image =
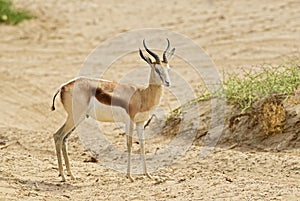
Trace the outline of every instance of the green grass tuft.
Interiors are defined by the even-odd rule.
[[[13,9],[12,5],[13,5],[11,0],[0,0],[0,23],[10,24],[14,24],[15,25],[26,19],[30,19],[34,17],[27,11],[21,10],[17,10]]]
[[[278,66],[266,65],[262,66],[261,70],[258,73],[252,70],[246,71],[244,69],[242,75],[237,73],[227,74],[224,80],[224,92],[226,96],[228,102],[232,104],[238,105],[241,110],[245,111],[253,108],[253,103],[263,98],[276,94],[289,95],[300,86],[300,69],[299,65],[295,64],[286,64]]]
[[[238,72],[234,73],[223,73],[223,89],[216,90],[211,92],[203,85],[198,85],[201,90],[201,95],[194,100],[187,103],[188,104],[195,102],[203,101],[208,100],[214,97],[217,97],[225,95],[228,103],[233,105],[237,105],[242,112],[253,109],[255,102],[273,95],[283,95],[288,97],[291,94],[298,88],[300,87],[300,67],[299,62],[294,62],[277,66],[269,65],[264,65],[256,71],[252,70],[253,69],[248,70],[242,69]]]

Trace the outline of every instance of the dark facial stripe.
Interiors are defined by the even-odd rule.
[[[164,80],[160,72],[156,67],[155,69],[156,73],[158,74],[162,82],[164,81]]]

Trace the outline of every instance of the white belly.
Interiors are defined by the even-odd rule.
[[[124,109],[120,107],[107,105],[101,103],[94,98],[92,98],[89,105],[89,109],[87,113],[89,116],[99,121],[104,122],[123,122],[125,123],[129,117]]]

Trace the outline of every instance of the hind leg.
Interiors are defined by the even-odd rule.
[[[75,178],[72,173],[71,171],[70,164],[67,151],[67,140],[68,138],[71,134],[75,128],[75,126],[63,139],[62,147],[62,151],[65,162],[67,173],[68,171],[68,176],[70,176],[72,180],[75,180]]]
[[[65,181],[65,178],[63,170],[62,157],[62,152],[65,161],[67,170],[73,180],[74,176],[71,174],[70,165],[67,153],[66,144],[66,137],[68,137],[75,128],[75,127],[73,120],[69,116],[65,123],[54,135],[54,139],[55,143],[56,151],[58,162],[58,166],[59,174],[62,178],[62,181]]]
[[[63,177],[62,178],[63,183],[65,181],[65,177],[63,171],[62,157],[61,153],[62,145],[62,136],[61,136],[65,126],[65,124],[53,135],[55,144],[56,151],[58,163],[58,166],[59,176]]]
[[[90,100],[90,91],[86,90],[86,85],[81,85],[80,79],[78,82],[70,83],[66,85],[61,88],[61,98],[64,108],[68,115],[67,119],[64,125],[54,134],[54,138],[57,156],[58,162],[59,173],[62,177],[62,181],[65,181],[65,177],[63,173],[62,154],[64,158],[67,171],[73,180],[74,178],[71,172],[70,164],[67,152],[67,139],[78,124],[85,118],[86,112],[88,108]]]
[[[68,118],[66,122],[66,125],[68,125],[69,127],[66,126],[66,129],[68,132],[65,136],[64,134],[62,145],[62,151],[65,162],[66,168],[68,175],[69,176],[70,176],[72,180],[75,180],[75,178],[72,173],[68,155],[67,150],[67,141],[69,137],[78,125],[85,119],[85,115],[81,115],[81,116],[76,123],[75,125],[73,121],[73,120]]]

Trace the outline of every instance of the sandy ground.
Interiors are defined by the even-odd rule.
[[[204,0],[200,1],[120,1],[91,1],[63,0],[35,1],[15,0],[16,7],[26,8],[34,13],[38,18],[13,26],[0,25],[0,83],[1,87],[0,146],[1,163],[0,168],[0,200],[215,200],[300,200],[300,180],[299,147],[278,151],[260,151],[256,149],[234,149],[224,146],[217,147],[206,159],[199,159],[198,154],[202,146],[192,145],[186,155],[170,166],[152,173],[159,179],[150,180],[141,176],[135,176],[136,180],[133,184],[125,178],[125,174],[108,168],[100,163],[91,163],[83,162],[89,157],[75,132],[69,139],[69,150],[73,172],[78,180],[61,183],[57,171],[57,164],[52,135],[64,121],[65,115],[60,104],[55,112],[50,112],[52,96],[59,85],[76,76],[87,55],[102,42],[120,33],[134,29],[151,27],[167,29],[184,34],[199,44],[214,61],[218,69],[234,70],[238,67],[249,67],[265,63],[278,64],[291,57],[299,56],[300,42],[300,2],[296,0],[276,1],[225,1]],[[124,136],[116,135],[115,140],[119,142],[124,141]],[[124,69],[130,69],[129,65],[124,62]],[[126,70],[118,72],[116,77]]]

